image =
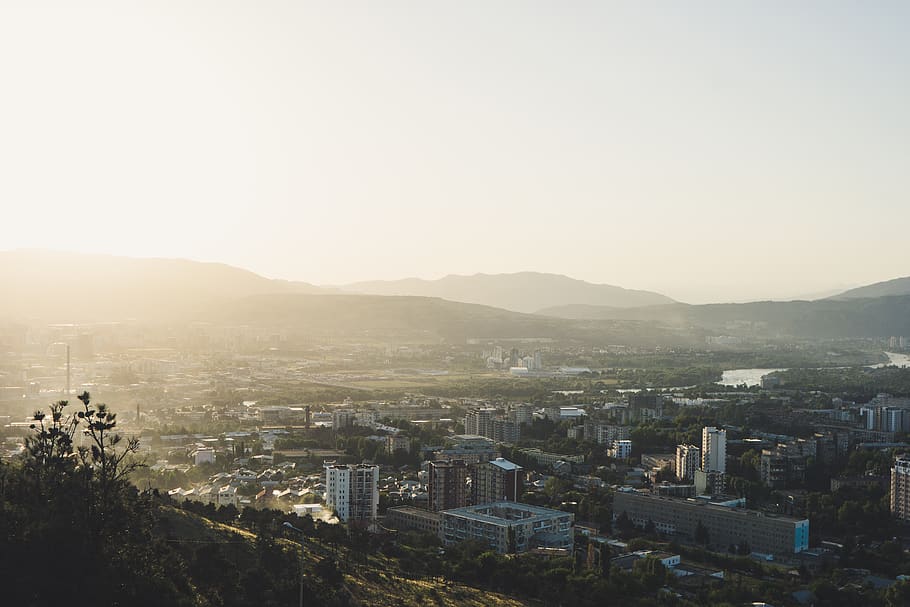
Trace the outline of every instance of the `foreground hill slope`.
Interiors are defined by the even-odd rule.
[[[631,307],[674,303],[669,297],[649,291],[633,290],[611,285],[591,283],[562,275],[531,272],[504,274],[450,275],[437,280],[425,280],[413,278],[394,281],[375,281],[354,283],[342,287],[345,291],[378,295],[402,295],[436,297],[455,301],[480,304],[528,313],[547,307],[572,304],[608,305],[618,307]]]
[[[462,584],[448,584],[411,574],[396,560],[377,552],[358,551],[342,544],[325,542],[309,536],[304,552],[305,604],[393,607],[419,607],[430,603],[444,607],[518,607],[527,604],[519,600]],[[296,600],[299,543],[280,536],[262,535],[177,508],[162,507],[155,532],[160,538],[175,548],[191,566],[187,570],[191,587],[199,594],[194,600],[201,605],[229,604],[229,600],[212,600],[212,596],[238,584],[237,594],[252,594],[256,571],[268,566],[272,558],[280,559],[273,564],[281,568],[281,584]]]

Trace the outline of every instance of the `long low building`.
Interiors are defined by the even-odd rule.
[[[441,517],[440,513],[416,508],[409,506],[400,506],[387,509],[385,521],[386,525],[399,531],[414,530],[438,536],[440,531],[440,525]]]
[[[621,491],[614,494],[613,512],[615,521],[624,512],[637,526],[645,526],[650,520],[658,531],[694,542],[699,522],[707,532],[708,544],[719,549],[725,549],[732,545],[747,544],[753,552],[776,554],[793,554],[807,549],[809,538],[809,520],[769,514],[754,510],[712,504],[704,500],[666,497],[634,492]]]
[[[488,542],[491,548],[500,553],[521,553],[537,547],[549,548],[572,549],[574,539],[573,528],[574,514],[551,509],[509,501],[500,501],[485,504],[443,511],[439,535],[446,546],[470,539],[476,539]]]

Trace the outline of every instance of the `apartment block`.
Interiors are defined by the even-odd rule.
[[[451,460],[449,461],[433,461],[428,463],[428,499],[429,509],[435,512],[467,506],[469,497],[467,484],[468,472],[468,466],[464,460]]]
[[[659,532],[694,542],[696,529],[700,523],[707,530],[709,546],[724,549],[731,545],[747,544],[754,552],[777,554],[794,554],[808,549],[809,520],[769,514],[749,509],[713,504],[706,500],[655,496],[650,494],[623,491],[615,493],[613,511],[616,519],[624,512],[636,525],[644,526],[651,520]]]
[[[379,475],[379,466],[366,464],[348,465],[337,465],[333,463],[325,463],[324,468],[326,492],[325,499],[327,508],[336,511],[343,522],[371,520],[377,517],[379,497],[378,485]]]
[[[497,553],[522,553],[534,548],[547,548],[572,549],[574,540],[573,534],[574,514],[526,504],[502,501],[441,512],[440,538],[446,546],[470,539],[486,541]]]

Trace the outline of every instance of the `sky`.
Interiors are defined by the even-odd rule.
[[[910,199],[910,2],[541,2],[519,1],[402,2],[60,1],[0,2],[0,249],[43,248],[146,257],[174,257],[229,263],[272,277],[332,285],[364,280],[525,271],[555,272],[590,281],[654,290],[691,303],[803,296],[910,274]]]

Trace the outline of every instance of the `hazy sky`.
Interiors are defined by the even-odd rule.
[[[227,262],[271,276],[323,283],[481,272],[546,271],[635,288],[651,288],[689,302],[797,295],[910,274],[910,2],[494,2],[164,2],[29,2],[0,2],[0,249],[35,247]]]

